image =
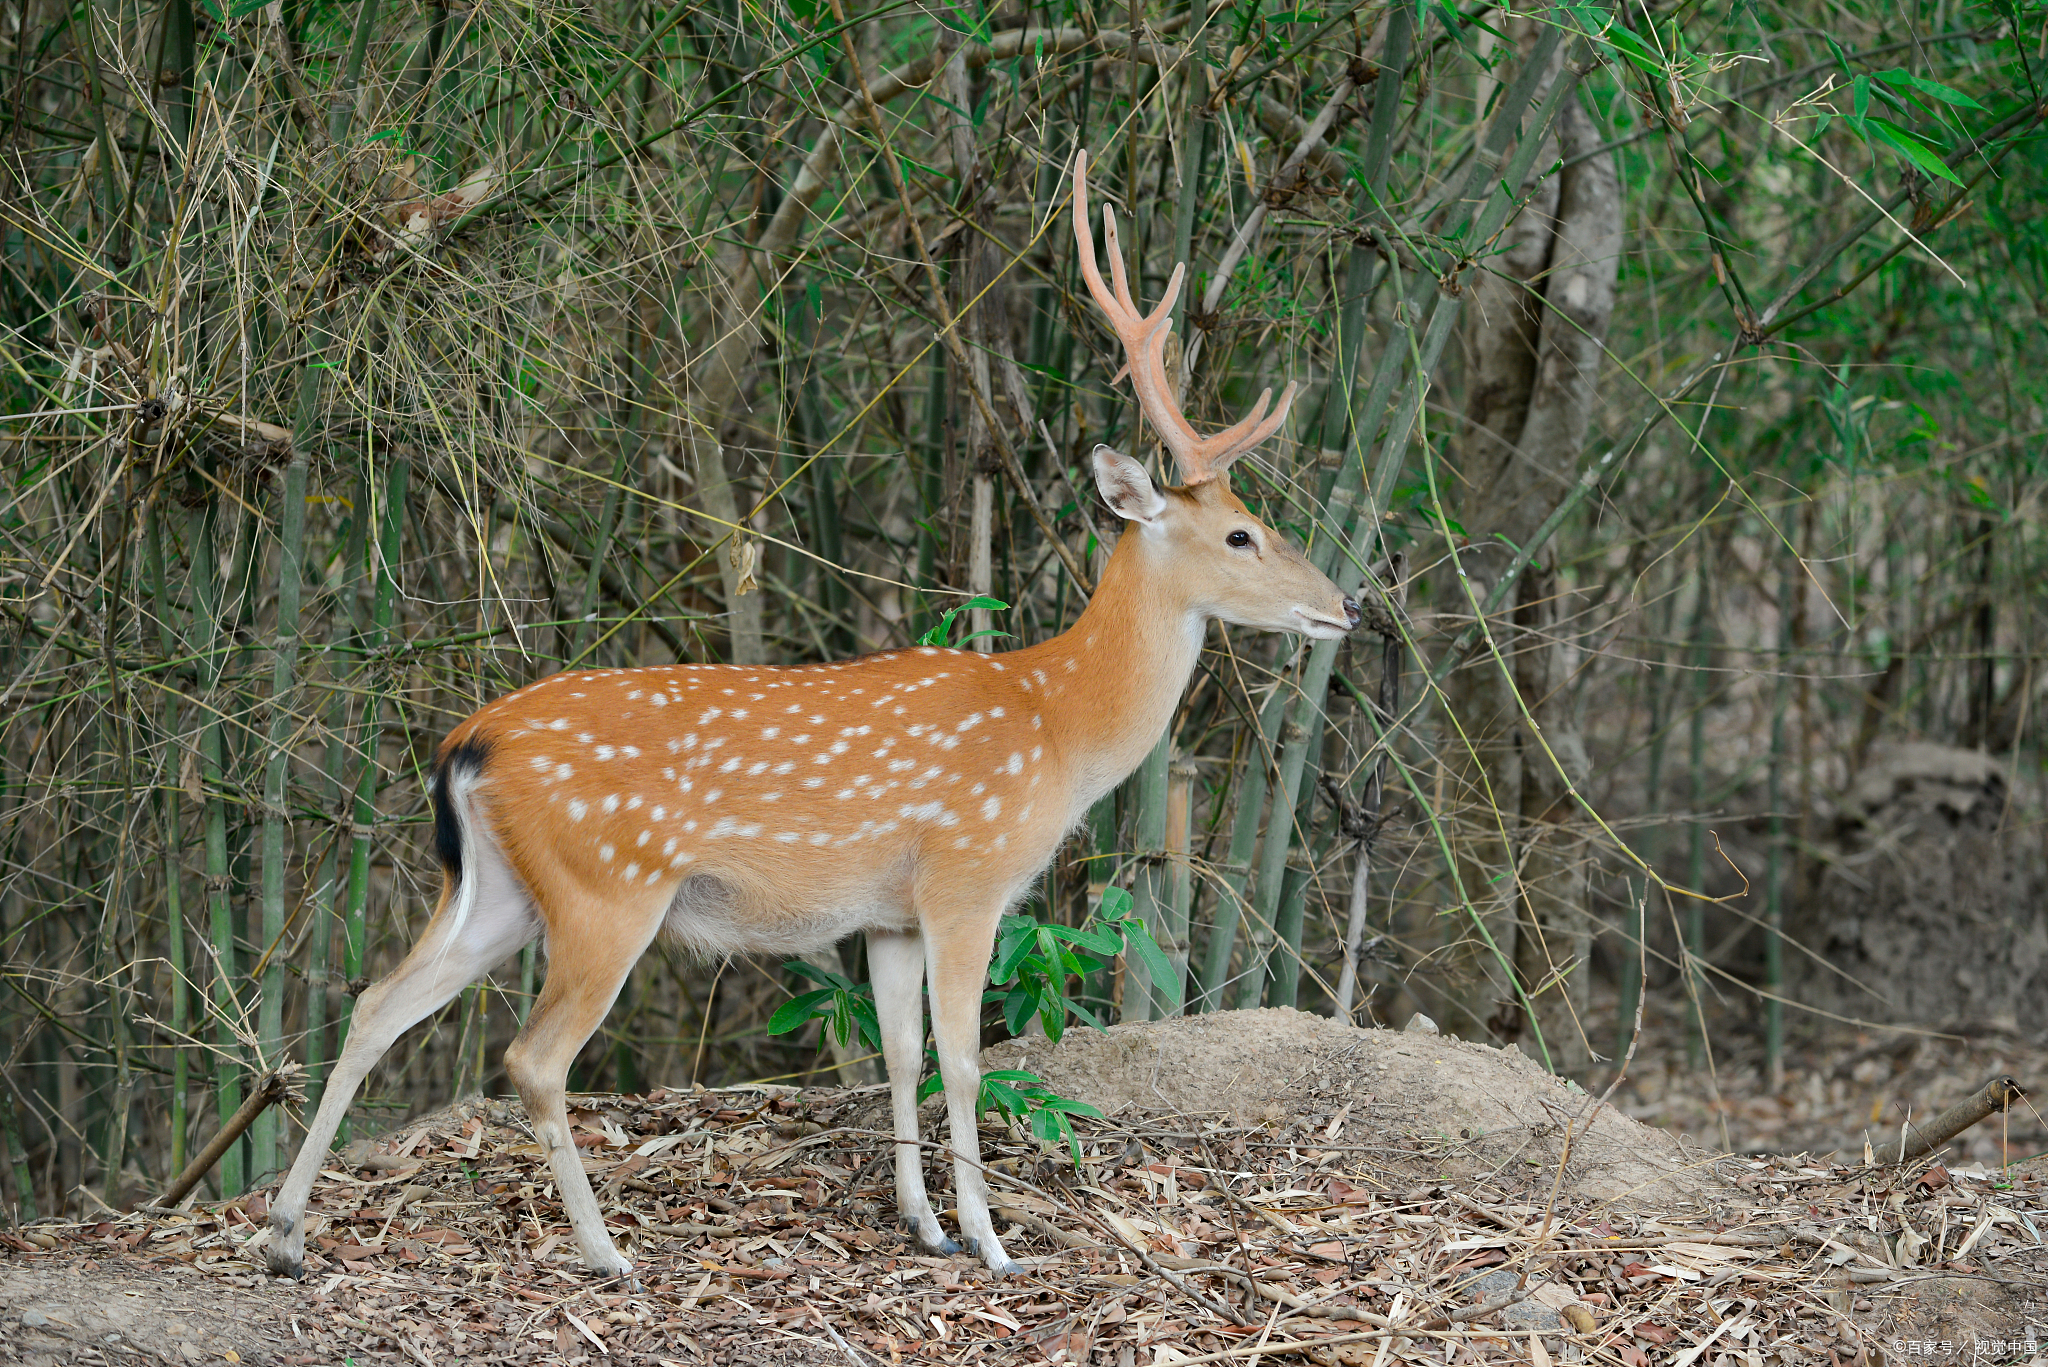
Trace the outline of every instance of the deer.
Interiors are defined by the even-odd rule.
[[[546,978],[504,1061],[591,1273],[630,1279],[634,1265],[613,1243],[571,1134],[564,1093],[570,1063],[605,1018],[633,965],[660,934],[704,955],[806,953],[863,932],[890,1090],[898,1216],[929,1254],[956,1255],[924,1186],[917,1111],[927,992],[949,1126],[958,1224],[966,1249],[998,1277],[1021,1271],[995,1232],[978,1140],[980,1007],[996,930],[1097,800],[1130,775],[1172,721],[1212,621],[1331,640],[1357,626],[1361,609],[1229,490],[1228,466],[1280,429],[1296,389],[1207,438],[1183,418],[1166,370],[1165,346],[1184,263],[1150,315],[1133,304],[1111,207],[1102,212],[1114,288],[1102,280],[1087,219],[1086,151],[1074,163],[1073,219],[1083,280],[1121,342],[1140,410],[1175,459],[1182,485],[1157,487],[1141,463],[1102,444],[1090,456],[1097,492],[1124,525],[1088,603],[1068,630],[1037,645],[993,654],[918,645],[835,662],[774,667],[688,663],[556,673],[490,702],[447,734],[429,776],[442,889],[430,922],[398,967],[360,994],[349,1034],[290,1170],[271,1205],[266,1261],[277,1274],[303,1276],[306,1207],[319,1168],[363,1077],[399,1036],[530,942],[545,937]]]

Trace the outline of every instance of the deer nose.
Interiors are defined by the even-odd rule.
[[[1343,601],[1343,609],[1347,620],[1348,628],[1355,628],[1361,619],[1361,610],[1358,604],[1354,599],[1347,597]]]

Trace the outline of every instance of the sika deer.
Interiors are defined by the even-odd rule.
[[[977,1140],[979,1012],[994,930],[1094,802],[1133,770],[1171,720],[1211,620],[1332,639],[1358,623],[1358,607],[1229,492],[1227,465],[1279,427],[1294,392],[1218,436],[1199,438],[1170,399],[1162,358],[1179,268],[1159,308],[1141,316],[1130,299],[1111,212],[1104,213],[1115,290],[1104,288],[1087,230],[1084,153],[1077,162],[1074,215],[1084,277],[1124,344],[1143,411],[1177,459],[1186,487],[1156,488],[1138,462],[1098,445],[1092,463],[1100,495],[1127,524],[1091,601],[1070,631],[1036,646],[998,655],[916,647],[835,663],[780,668],[690,664],[556,674],[488,704],[443,742],[432,780],[443,891],[432,921],[400,967],[361,995],[349,1037],[292,1169],[272,1206],[271,1268],[295,1275],[303,1269],[303,1214],[318,1167],[362,1078],[398,1036],[529,941],[544,934],[549,968],[536,1004],[505,1057],[589,1267],[622,1276],[632,1267],[611,1241],[570,1132],[563,1095],[567,1069],[656,935],[665,933],[703,953],[795,954],[865,932],[893,1099],[899,1212],[928,1251],[953,1252],[923,1187],[914,1092],[923,1050],[922,983],[928,983],[951,1132],[960,1227],[969,1247],[997,1274],[1017,1270],[993,1230]]]

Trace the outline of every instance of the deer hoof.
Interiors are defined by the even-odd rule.
[[[263,1248],[264,1261],[273,1275],[302,1279],[304,1275],[304,1266],[302,1257],[276,1244]]]

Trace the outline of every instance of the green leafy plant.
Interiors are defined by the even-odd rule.
[[[955,641],[948,640],[955,618],[961,613],[973,610],[1006,611],[1010,605],[994,598],[985,596],[976,596],[963,603],[945,610],[937,624],[917,638],[917,645],[959,648],[984,637],[1005,638],[1009,634],[992,630],[970,633]]]
[[[866,1047],[875,1052],[881,1052],[879,1022],[870,984],[856,984],[846,977],[799,960],[785,962],[785,969],[824,986],[793,997],[774,1012],[766,1028],[770,1036],[789,1033],[820,1017],[839,1043],[845,1046],[857,1033]]]
[[[1071,1124],[1074,1115],[1101,1118],[1101,1111],[1088,1103],[1057,1095],[1042,1079],[1025,1069],[996,1069],[982,1074],[977,1108],[983,1113],[995,1112],[1026,1124],[1034,1135],[1049,1144],[1065,1144],[1078,1167],[1081,1154]],[[935,1051],[928,1048],[926,1053],[931,1069],[920,1083],[917,1094],[920,1103],[941,1091],[944,1082],[938,1072]]]
[[[1091,1104],[1057,1095],[1040,1078],[1024,1069],[1001,1069],[984,1073],[981,1086],[981,1104],[984,1111],[997,1110],[1007,1117],[1025,1123],[1036,1137],[1049,1144],[1065,1144],[1077,1168],[1082,1156],[1071,1124],[1074,1116],[1101,1118],[1102,1112]]]
[[[1046,923],[1026,915],[1005,916],[1000,924],[990,978],[995,987],[985,993],[985,1000],[1000,1003],[1006,1024],[1013,1034],[1021,1033],[1029,1019],[1036,1014],[1050,1040],[1060,1040],[1070,1014],[1101,1030],[1104,1024],[1092,1011],[1065,993],[1065,979],[1099,969],[1120,954],[1135,955],[1176,1005],[1182,988],[1170,962],[1142,922],[1132,913],[1133,901],[1128,891],[1113,887],[1105,890],[1097,914],[1081,928]]]
[[[1888,151],[1914,170],[1960,187],[1964,181],[1942,161],[1943,144],[1924,133],[1913,131],[1872,110],[1873,101],[1900,116],[1943,118],[1948,109],[1963,108],[1981,110],[1983,106],[1952,88],[1901,69],[1852,75],[1838,47],[1834,48],[1848,78],[1851,109],[1839,116],[1871,147]],[[1830,116],[1822,114],[1818,130],[1825,131]]]

